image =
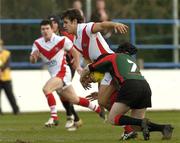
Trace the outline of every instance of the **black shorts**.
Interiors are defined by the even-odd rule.
[[[151,107],[151,90],[149,85],[146,80],[141,80],[129,79],[131,80],[126,80],[123,85],[122,85],[117,97],[116,102],[120,102],[125,104],[129,106],[132,109],[140,109],[144,108]]]

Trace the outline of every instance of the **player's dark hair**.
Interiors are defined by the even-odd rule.
[[[52,22],[53,21],[57,23],[59,27],[60,23],[60,17],[57,15],[49,15],[47,19],[51,21]]]
[[[137,53],[138,50],[137,49],[134,45],[128,42],[126,42],[120,45],[119,46],[117,50],[116,49],[116,53],[128,53],[129,55],[133,55]]]
[[[46,25],[50,25],[52,28],[52,23],[49,19],[45,19],[40,22],[40,26]]]
[[[84,19],[81,14],[79,10],[75,9],[70,9],[66,10],[66,11],[62,13],[61,17],[62,21],[64,18],[70,19],[68,20],[72,21],[76,19],[77,21],[77,23],[81,23],[85,20]]]

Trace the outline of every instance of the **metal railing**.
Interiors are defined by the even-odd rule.
[[[163,49],[161,50],[170,49],[174,50],[176,49],[180,49],[180,45],[166,44],[154,44],[156,45],[148,44],[136,44],[136,25],[142,24],[149,25],[151,24],[168,25],[166,24],[180,26],[180,20],[168,19],[113,19],[113,21],[117,22],[121,22],[129,25],[130,27],[130,42],[134,44],[140,49]],[[30,24],[39,24],[41,20],[42,19],[0,19],[0,24],[23,24],[27,25]],[[180,68],[180,64],[178,60],[178,63],[172,62],[160,62],[148,63],[144,63],[144,67],[147,68]],[[23,61],[21,62],[12,62],[11,65],[14,68],[22,68],[35,67],[35,68],[43,66],[39,63],[34,65],[32,65],[27,62],[23,62]],[[13,46],[6,45],[7,49],[11,50],[29,50],[31,49],[31,45],[20,45],[22,46],[16,45],[11,45]],[[112,48],[117,48],[117,45],[113,44],[115,45],[111,45]]]

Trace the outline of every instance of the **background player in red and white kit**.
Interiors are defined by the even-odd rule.
[[[123,34],[127,32],[127,26],[123,24],[106,21],[107,22],[95,23],[92,22],[88,23],[81,23],[83,22],[83,18],[78,10],[74,9],[69,9],[62,14],[62,18],[64,22],[64,28],[67,32],[75,35],[74,41],[73,42],[75,47],[83,56],[87,61],[92,62],[96,60],[100,55],[109,53],[113,53],[113,51],[111,50],[106,42],[102,36],[100,32],[104,30],[114,30]],[[102,81],[101,80],[98,96],[98,100],[99,104],[103,106],[107,104],[108,100],[108,96],[111,95],[114,90],[115,90],[113,85],[109,83],[111,83],[111,76],[109,73],[105,73],[105,75]]]
[[[73,104],[72,104],[67,101],[61,96],[60,97],[61,101],[66,111],[67,120],[65,126],[66,129],[72,131],[72,130],[76,130],[78,127],[82,126],[82,121],[79,117],[77,113],[74,108]],[[68,34],[67,32],[63,30],[60,24],[60,18],[58,16],[54,15],[50,15],[48,18],[52,23],[52,28],[54,33],[58,35],[66,36],[67,37],[72,41],[74,37],[72,34]],[[75,69],[73,67],[73,63],[71,61],[73,60],[72,57],[71,53],[68,52],[66,55],[66,60],[71,70],[72,78],[73,78],[75,73]]]
[[[30,62],[32,63],[36,63],[39,57],[43,60],[44,64],[47,65],[49,73],[50,73],[51,77],[46,83],[44,87],[43,86],[43,91],[47,99],[49,107],[50,107],[51,115],[50,119],[48,121],[45,125],[47,126],[58,125],[58,118],[56,106],[56,102],[54,97],[53,95],[53,91],[60,92],[63,97],[68,101],[74,104],[77,104],[82,106],[87,107],[94,111],[98,113],[100,113],[100,107],[97,106],[88,101],[86,98],[78,97],[75,92],[74,89],[71,84],[71,74],[69,66],[66,64],[65,55],[65,50],[70,51],[71,49],[72,55],[75,61],[74,63],[74,67],[79,68],[79,57],[76,50],[73,48],[73,44],[67,37],[63,36],[59,36],[53,33],[51,22],[50,20],[43,20],[40,24],[42,37],[34,41],[31,54],[30,57]]]

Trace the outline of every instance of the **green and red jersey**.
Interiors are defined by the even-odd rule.
[[[115,78],[119,81],[120,84],[122,84],[125,80],[130,79],[144,80],[144,77],[141,75],[139,67],[138,67],[134,58],[127,54],[122,53],[118,54],[117,53],[115,54],[111,54],[107,55],[104,57],[99,59],[95,62],[89,65],[89,70],[92,71],[98,71],[103,73],[108,72]]]

